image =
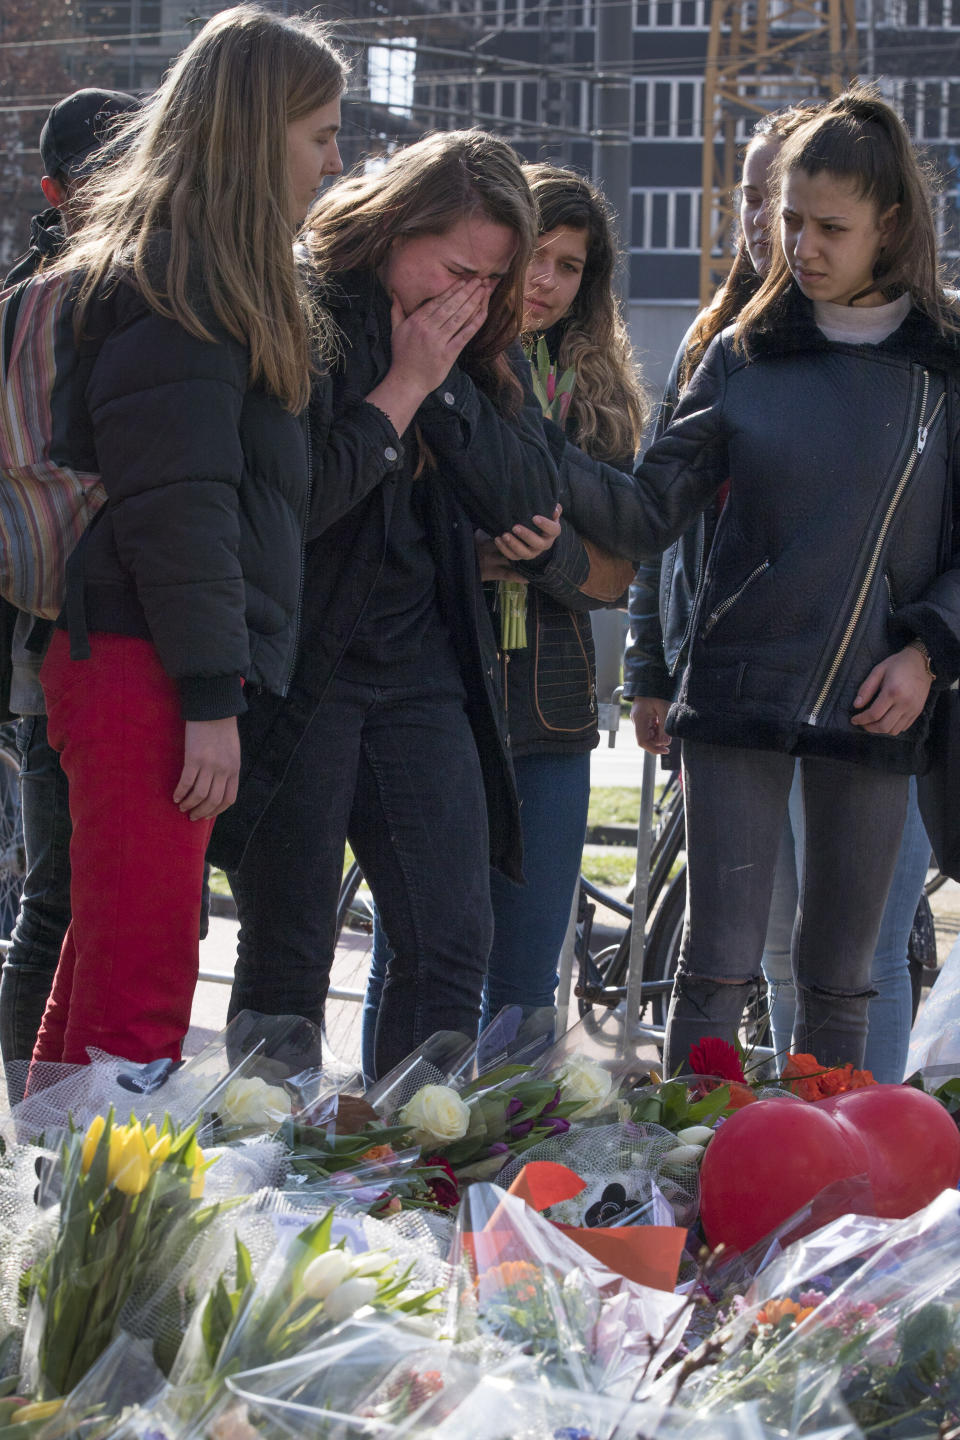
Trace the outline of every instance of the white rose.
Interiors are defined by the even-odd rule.
[[[561,1091],[563,1100],[569,1102],[581,1102],[578,1109],[572,1113],[570,1118],[584,1119],[599,1114],[608,1100],[613,1089],[613,1080],[609,1072],[596,1062],[574,1056],[567,1059],[554,1077]]]
[[[414,1141],[423,1147],[436,1143],[445,1144],[463,1137],[467,1133],[470,1117],[470,1109],[450,1086],[428,1085],[421,1088],[399,1112],[398,1123],[412,1129]]]
[[[318,1300],[325,1300],[339,1286],[344,1282],[351,1270],[351,1260],[343,1250],[333,1249],[318,1256],[309,1264],[304,1272],[302,1282],[304,1292],[311,1298]]]
[[[270,1085],[260,1077],[241,1077],[231,1082],[227,1087],[220,1101],[220,1112],[224,1118],[236,1124],[247,1125],[262,1125],[271,1124],[291,1114],[291,1100],[286,1091],[280,1087]]]
[[[329,1294],[324,1303],[324,1307],[327,1317],[335,1324],[345,1320],[356,1311],[371,1302],[377,1293],[378,1283],[375,1279],[358,1277],[348,1279]]]

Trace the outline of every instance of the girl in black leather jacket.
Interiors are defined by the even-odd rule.
[[[437,1029],[476,1030],[492,924],[489,895],[490,862],[520,874],[519,821],[497,688],[495,653],[472,541],[475,527],[497,534],[553,516],[558,479],[537,406],[508,357],[518,331],[520,290],[536,232],[535,210],[516,157],[503,140],[472,130],[432,136],[398,152],[380,173],[341,181],[306,228],[306,258],[342,335],[337,361],[313,389],[314,521],[303,590],[304,642],[286,701],[254,700],[243,732],[249,761],[237,806],[223,817],[212,854],[228,861],[241,925],[231,1013],[247,1008],[321,1020],[333,955],[344,843],[348,837],[376,899],[392,949],[376,1029],[376,1070],[382,1075]]]
[[[688,832],[689,902],[681,959],[668,1022],[667,1065],[685,1065],[691,1044],[707,1034],[732,1038],[759,967],[779,840],[796,756],[801,760],[806,843],[796,955],[798,994],[795,1045],[827,1064],[862,1063],[873,949],[902,834],[909,774],[923,765],[933,681],[942,686],[960,674],[960,572],[947,522],[953,506],[954,407],[947,394],[958,364],[957,323],[938,278],[932,210],[904,127],[893,111],[867,91],[855,90],[831,103],[785,142],[780,161],[780,240],[766,281],[733,330],[714,340],[680,401],[674,420],[638,469],[663,542],[730,477],[730,489],[693,614],[688,659],[668,725],[682,740]]]

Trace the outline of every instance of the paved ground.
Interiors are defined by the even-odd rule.
[[[615,749],[608,749],[605,740],[593,754],[590,777],[596,786],[640,787],[644,757],[635,744],[629,720],[621,725]],[[230,985],[208,981],[202,981],[197,989],[189,1047],[191,1051],[224,1025]],[[332,999],[328,1005],[328,1038],[333,1049],[343,1061],[355,1062],[359,1055],[360,1005],[354,1001]],[[333,974],[333,988],[360,993],[368,961],[369,937],[359,932],[347,935],[337,954]],[[234,963],[237,927],[233,921],[213,918],[209,936],[201,947],[201,970],[229,978]],[[960,932],[960,885],[950,881],[932,896],[940,963],[944,961]]]

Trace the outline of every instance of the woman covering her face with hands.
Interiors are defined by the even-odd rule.
[[[239,955],[231,1007],[321,1019],[333,954],[344,842],[348,838],[370,884],[392,946],[376,1034],[376,1070],[383,1072],[437,1029],[475,1030],[491,934],[489,863],[519,876],[520,850],[516,801],[497,686],[495,647],[478,577],[473,531],[537,530],[555,512],[557,477],[538,413],[507,353],[519,334],[521,288],[536,231],[535,208],[515,155],[504,142],[476,131],[431,136],[393,156],[382,172],[343,180],[311,218],[305,235],[311,280],[340,329],[340,354],[329,375],[318,378],[311,403],[316,523],[304,580],[302,653],[285,702],[254,703],[244,731],[250,758],[237,808],[223,817],[213,853],[227,860],[241,920]]]

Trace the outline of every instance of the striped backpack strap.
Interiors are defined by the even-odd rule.
[[[98,474],[72,467],[68,453],[68,423],[71,395],[79,358],[73,335],[72,280],[68,276],[40,274],[0,294],[0,335],[2,339],[3,383],[0,392],[0,594],[22,610],[53,619],[59,614],[64,601],[66,560],[105,498]]]

